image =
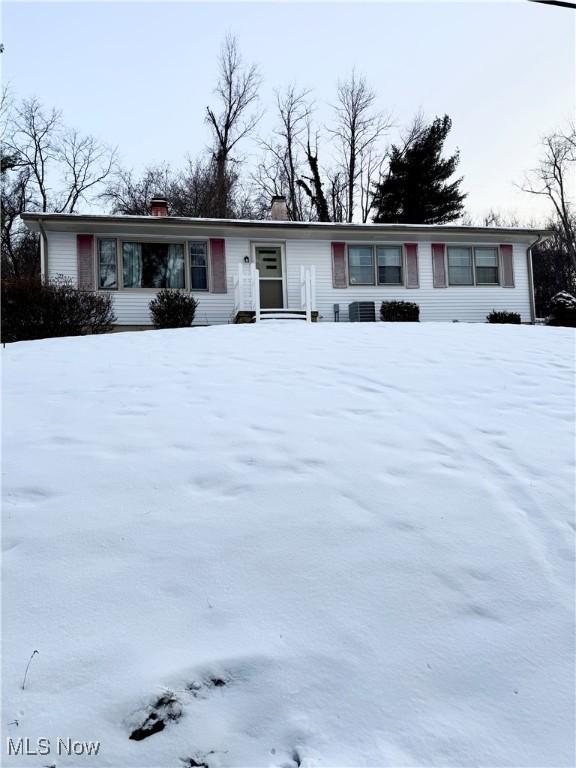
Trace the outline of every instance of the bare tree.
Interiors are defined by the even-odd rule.
[[[213,154],[216,172],[216,209],[218,218],[230,216],[230,179],[229,166],[232,161],[232,151],[240,141],[251,134],[261,116],[260,112],[252,111],[256,106],[261,78],[255,65],[245,66],[238,48],[236,38],[227,35],[220,56],[220,70],[218,82],[215,90],[219,103],[219,108],[207,107],[206,120],[213,134]]]
[[[37,236],[30,232],[23,224],[20,218],[20,214],[30,207],[31,200],[30,191],[30,168],[20,168],[8,175],[8,168],[3,168],[2,175],[1,214],[0,220],[2,273],[4,277],[19,277],[32,276],[38,273],[39,259]]]
[[[298,221],[310,218],[310,205],[305,204],[302,188],[297,183],[302,171],[302,136],[306,130],[312,109],[308,99],[310,91],[304,90],[298,91],[292,84],[283,92],[276,92],[276,105],[278,117],[278,126],[271,140],[259,142],[265,154],[257,169],[254,180],[262,195],[267,196],[268,204],[271,195],[285,195],[287,199],[288,214],[290,219]]]
[[[359,205],[362,224],[368,221],[374,205],[374,200],[373,191],[376,185],[381,181],[387,157],[387,154],[381,154],[379,150],[374,146],[370,146],[360,157],[359,168]]]
[[[55,158],[63,170],[63,177],[64,189],[58,197],[55,206],[58,211],[71,213],[75,211],[80,200],[85,197],[90,190],[102,184],[110,174],[115,166],[116,160],[115,151],[108,148],[89,135],[83,136],[75,129],[68,129],[63,131],[56,146],[56,153]]]
[[[346,220],[345,212],[347,205],[347,182],[343,170],[338,168],[335,170],[333,169],[327,172],[328,190],[328,196],[330,211],[330,219],[334,222],[341,222]]]
[[[310,126],[308,126],[308,135],[305,152],[310,175],[303,175],[297,180],[297,184],[304,192],[308,197],[316,213],[316,220],[323,222],[327,222],[331,221],[330,210],[323,187],[323,184],[320,172],[318,158],[318,134],[313,148],[311,144],[310,131]]]
[[[520,227],[520,220],[518,216],[515,212],[502,212],[491,208],[488,212],[483,215],[481,221],[481,226],[488,227]]]
[[[60,127],[61,113],[53,108],[47,114],[37,98],[22,101],[15,109],[14,113],[9,119],[9,130],[11,134],[6,141],[6,151],[14,154],[18,159],[21,166],[27,167],[30,171],[30,181],[34,186],[39,199],[37,206],[44,212],[49,210],[50,190],[48,186],[48,170],[51,162],[55,160],[57,155],[57,134]]]
[[[64,128],[59,110],[46,110],[37,99],[28,99],[14,105],[5,88],[0,102],[1,173],[2,251],[2,264],[7,273],[19,277],[38,273],[38,238],[22,226],[20,215],[24,210],[35,210],[73,213],[81,201],[88,199],[111,173],[115,160],[115,152],[90,136],[82,136],[79,132]]]
[[[571,196],[574,188],[576,168],[576,132],[575,125],[570,125],[567,131],[551,134],[542,139],[543,153],[538,167],[529,173],[522,188],[525,192],[548,198],[552,204],[556,214],[562,237],[573,267],[576,269],[576,234],[574,212],[574,201]]]
[[[259,162],[252,177],[255,192],[254,196],[259,218],[265,218],[269,215],[271,198],[275,196],[287,196],[287,183],[282,149],[278,146],[267,145],[264,149],[265,153]],[[294,214],[289,207],[288,212],[289,217],[293,219]]]
[[[30,193],[30,205],[44,212],[49,211],[73,213],[81,200],[86,199],[88,192],[102,183],[112,171],[115,161],[115,151],[88,135],[84,136],[75,130],[64,128],[60,112],[55,109],[46,111],[37,98],[22,101],[8,118],[3,152],[17,159],[17,167],[29,169],[28,189]]]
[[[170,168],[165,164],[146,167],[139,177],[131,170],[119,168],[110,176],[105,190],[101,193],[100,198],[109,204],[111,212],[129,215],[148,215],[151,197],[161,196],[169,200],[169,193],[173,178]]]
[[[557,219],[547,223],[547,227],[552,233],[552,237],[539,242],[533,249],[532,255],[536,308],[538,317],[547,317],[550,310],[550,301],[555,294],[564,290],[576,296],[576,269],[568,254],[564,232]],[[572,226],[576,226],[575,220]]]
[[[367,84],[365,78],[353,71],[349,79],[338,83],[337,101],[334,106],[335,118],[335,127],[328,131],[339,141],[341,158],[346,180],[346,194],[345,215],[348,222],[354,221],[357,187],[362,168],[366,169],[365,155],[371,152],[373,156],[377,140],[392,126],[391,118],[375,109],[376,94]],[[374,156],[370,165],[374,166]]]
[[[112,212],[135,215],[148,215],[151,198],[159,196],[167,199],[169,215],[208,218],[217,216],[216,204],[217,188],[216,168],[212,158],[202,158],[195,160],[188,157],[182,170],[174,171],[166,163],[146,167],[139,176],[133,171],[120,168],[115,171],[100,198],[107,202]],[[231,207],[230,212],[233,217],[238,216],[246,209],[244,193],[240,190],[229,203]],[[235,177],[227,183],[235,188],[239,180]],[[233,168],[227,173],[234,173]]]

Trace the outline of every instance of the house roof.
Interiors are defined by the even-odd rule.
[[[514,227],[483,227],[448,224],[395,224],[314,222],[271,220],[228,219],[138,215],[74,214],[30,212],[24,212],[20,217],[32,231],[39,231],[40,225],[49,230],[81,231],[85,229],[102,231],[111,227],[119,227],[133,231],[137,227],[164,229],[168,232],[172,229],[195,228],[228,231],[246,230],[289,231],[296,233],[301,237],[306,234],[340,236],[389,234],[460,235],[475,235],[517,237],[524,239],[533,239],[550,236],[552,232],[546,229]]]

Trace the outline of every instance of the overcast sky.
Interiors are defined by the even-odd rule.
[[[575,107],[575,12],[528,2],[277,3],[93,2],[41,3],[3,2],[3,80],[17,97],[38,95],[45,104],[62,109],[66,122],[118,147],[123,162],[134,169],[163,159],[178,167],[187,153],[195,156],[208,144],[209,134],[204,122],[205,106],[213,101],[219,47],[227,31],[236,34],[245,59],[258,65],[264,78],[260,96],[267,113],[258,130],[264,137],[271,128],[274,90],[293,82],[314,91],[319,123],[328,121],[337,81],[356,67],[377,92],[381,108],[392,112],[399,129],[421,108],[428,118],[448,113],[454,122],[448,149],[459,147],[468,210],[477,217],[492,208],[519,213],[523,219],[547,213],[541,202],[514,189],[537,159],[539,137],[573,118]],[[249,162],[257,147],[246,141],[242,148]],[[388,140],[395,140],[398,130],[392,130]]]

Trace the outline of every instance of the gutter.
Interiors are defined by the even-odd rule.
[[[395,233],[399,234],[414,233],[425,235],[432,235],[440,239],[446,235],[472,234],[514,237],[534,234],[536,230],[520,228],[472,227],[456,225],[366,224],[358,224],[343,222],[299,222],[279,220],[255,220],[157,216],[117,215],[88,214],[84,215],[72,214],[45,214],[33,212],[24,212],[21,217],[24,223],[43,222],[53,228],[56,223],[66,223],[71,225],[70,231],[82,232],[87,225],[142,226],[156,228],[193,227],[223,230],[262,229],[266,230],[307,231],[355,234]]]
[[[544,239],[542,234],[539,232],[537,239],[529,245],[526,250],[527,266],[529,291],[530,313],[531,319],[531,323],[535,325],[536,317],[535,296],[533,274],[532,249],[540,242]]]
[[[38,218],[38,223],[41,235],[41,275],[42,279],[46,279],[48,275],[48,240],[47,236],[42,218]]]

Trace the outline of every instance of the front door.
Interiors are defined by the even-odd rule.
[[[255,256],[256,266],[259,272],[260,300],[260,305],[262,309],[279,309],[284,307],[284,285],[282,255],[282,247],[274,245],[257,245],[255,248]]]

